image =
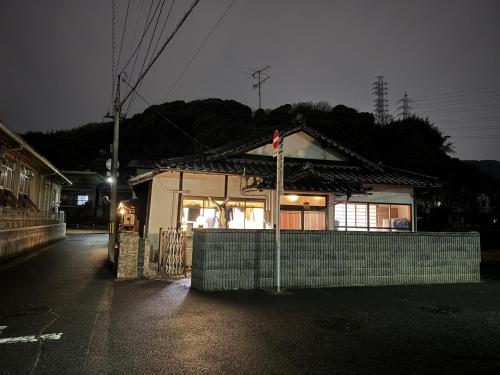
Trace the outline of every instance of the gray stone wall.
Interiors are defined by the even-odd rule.
[[[480,282],[480,238],[478,233],[382,232],[286,231],[282,231],[281,281],[282,287],[322,287],[345,286],[473,282]],[[194,232],[192,287],[203,290],[270,288],[274,287],[275,253],[274,230],[218,230],[201,229]]]
[[[0,230],[0,261],[8,259],[30,251],[53,241],[65,238],[66,232],[66,226],[65,222],[60,224],[47,225],[8,229],[4,229]]]

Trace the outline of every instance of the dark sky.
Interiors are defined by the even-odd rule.
[[[426,115],[452,137],[458,157],[465,159],[500,159],[500,0],[446,1],[433,0],[353,1],[237,0],[172,92],[167,96],[177,78],[228,5],[231,0],[202,0],[145,79],[140,91],[152,103],[181,99],[186,100],[214,97],[234,99],[256,108],[257,96],[243,70],[269,64],[271,77],[263,88],[263,107],[273,108],[282,104],[306,101],[323,101],[351,106],[362,111],[373,111],[371,85],[377,75],[382,74],[389,83],[390,110],[396,115],[396,102],[407,91],[410,98],[415,98],[414,112]],[[63,129],[101,120],[108,108],[111,86],[111,1],[99,0],[50,1],[2,0],[0,4],[0,118],[15,131]],[[128,59],[138,39],[135,30],[142,32],[151,0],[131,0],[121,64]],[[177,0],[168,21],[164,39],[192,1]],[[117,41],[119,45],[128,0],[117,0]],[[146,106],[138,97],[128,114],[144,110]],[[166,0],[163,16],[173,0]]]

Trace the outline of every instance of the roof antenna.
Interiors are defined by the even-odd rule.
[[[266,66],[255,69],[248,68],[248,72],[243,71],[241,72],[245,74],[253,79],[253,83],[252,85],[253,89],[258,89],[259,109],[261,109],[261,88],[264,82],[268,80],[271,76],[265,71],[271,67],[270,65],[266,65]]]

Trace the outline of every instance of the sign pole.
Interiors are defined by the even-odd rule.
[[[275,229],[276,257],[276,268],[276,289],[277,293],[280,293],[281,276],[280,257],[281,247],[280,224],[280,197],[282,192],[283,182],[283,166],[282,143],[282,139],[279,135],[278,130],[275,130],[273,137],[273,148],[274,146],[273,156],[276,157],[277,164],[276,175],[276,206]]]

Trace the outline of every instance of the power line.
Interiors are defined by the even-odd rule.
[[[169,36],[155,56],[150,62],[147,67],[144,71],[139,77],[135,84],[133,86],[131,90],[127,93],[122,101],[122,105],[130,96],[144,78],[154,64],[157,60],[168,44],[172,39],[184,23],[195,7],[199,2],[199,0],[195,0],[192,4],[188,10],[184,15],[174,30]]]
[[[142,74],[147,59],[151,48],[152,43],[154,39],[158,25],[163,9],[165,2],[165,0],[161,0],[161,5],[160,10],[156,19],[155,25],[151,34],[151,36],[141,67],[139,75]],[[127,110],[132,106],[135,99],[135,95],[132,95],[132,97],[129,103]],[[137,88],[139,91],[140,87],[140,83]]]
[[[414,100],[418,100],[428,98],[444,96],[449,96],[470,95],[469,93],[481,91],[489,91],[493,90],[495,91],[500,89],[500,85],[492,85],[494,86],[483,87],[485,88],[468,89],[451,91],[435,94],[422,96],[418,96],[414,97]]]
[[[413,102],[425,104],[430,104],[434,103],[439,104],[451,102],[463,102],[478,101],[489,100],[500,97],[500,91],[493,91],[495,92],[483,93],[479,94],[471,96],[472,95],[463,95],[459,97],[455,97],[451,96],[447,97],[432,99],[417,99]]]
[[[202,142],[195,138],[185,131],[179,126],[169,119],[161,112],[157,109],[147,100],[130,84],[122,77],[122,80],[130,89],[132,91],[146,104],[161,117],[166,121],[173,126],[179,131],[194,142],[198,144],[208,150],[212,150],[213,149],[206,145]]]
[[[207,42],[215,31],[216,29],[230,9],[236,0],[232,0],[210,31],[207,35],[194,54],[185,66],[182,71],[168,91],[164,98],[165,101],[177,85],[196,58],[199,54],[202,49]]]
[[[154,17],[154,13],[155,15],[157,10],[160,3],[160,0],[159,1],[156,7],[152,17],[151,20],[149,19],[154,2],[154,0],[152,0],[150,5],[146,19],[145,26],[143,32],[139,41],[137,45],[124,66],[121,71],[125,71],[130,63],[134,57],[135,55],[135,61],[137,60],[137,56],[140,49],[142,45],[143,40],[148,31]],[[132,72],[131,76],[134,73]],[[135,62],[134,65],[135,67]]]
[[[126,28],[128,17],[130,4],[130,0],[128,0],[127,6],[124,23],[122,31],[122,33],[119,51],[118,56],[117,64],[116,65],[116,69],[114,73],[116,75],[118,71],[120,62],[121,55],[123,44]]]
[[[144,39],[151,25],[160,4],[160,0],[158,2],[156,6],[152,15],[151,14],[152,9],[154,4],[154,0],[152,0],[146,18],[143,31],[141,37],[137,46],[130,58],[135,56],[134,61],[130,75],[130,79],[133,79],[133,77],[136,65]],[[132,105],[133,101],[134,100],[130,100],[127,107],[125,113],[128,113]],[[152,16],[150,20],[150,15]],[[127,67],[125,66],[124,70]]]
[[[172,0],[171,4],[166,17],[163,24],[160,34],[154,46],[152,55],[154,55],[158,46],[159,42],[161,39],[168,20],[174,5],[175,4],[175,0]]]
[[[115,49],[116,49],[115,45],[115,41],[116,13],[116,7],[115,0],[111,0],[112,10],[112,22],[111,35],[112,47],[112,51],[111,78],[111,84],[112,82],[110,99],[108,105],[108,114],[114,95],[115,91],[115,56],[116,54]]]

